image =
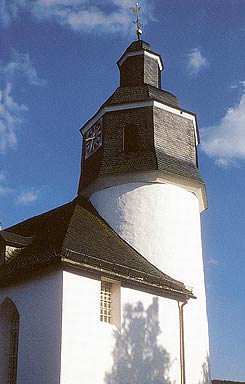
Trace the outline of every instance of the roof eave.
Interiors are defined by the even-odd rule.
[[[195,299],[196,298],[191,291],[186,288],[183,283],[178,282],[179,287],[175,286],[176,284],[168,281],[164,282],[162,278],[156,277],[157,282],[150,281],[142,276],[140,277],[133,273],[132,269],[128,269],[128,273],[126,275],[125,271],[118,269],[116,265],[112,265],[111,269],[106,267],[102,265],[92,265],[85,261],[86,262],[72,260],[65,256],[61,256],[61,262],[63,266],[70,267],[82,271],[96,272],[101,275],[109,277],[120,280],[128,284],[130,283],[132,286],[136,286],[142,290],[149,290],[154,291],[154,294],[174,299],[180,301],[186,301],[191,298]]]

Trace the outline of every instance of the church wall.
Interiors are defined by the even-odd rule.
[[[206,304],[201,239],[200,219],[198,201],[194,194],[174,185],[151,183],[130,183],[94,192],[90,200],[99,213],[118,234],[151,262],[165,273],[189,286],[194,288],[193,292],[197,296],[196,300],[191,299],[185,309],[186,374],[188,383],[193,384],[205,382],[202,376],[208,359],[208,329],[206,311]]]
[[[161,297],[157,297],[150,294],[141,292],[126,288],[123,288],[121,297],[122,303],[122,321],[126,320],[126,326],[122,326],[122,336],[129,327],[131,321],[131,332],[126,331],[127,336],[129,333],[129,345],[135,344],[144,357],[144,363],[138,362],[139,373],[135,368],[138,383],[150,382],[158,382],[157,377],[164,376],[166,384],[180,383],[180,351],[179,328],[179,318],[178,305],[177,301]],[[132,309],[132,317],[127,316],[127,309],[130,305]],[[142,324],[144,318],[146,322],[145,328]],[[143,311],[139,310],[143,305]],[[142,337],[145,337],[143,344]],[[146,378],[149,373],[148,381]],[[140,371],[140,370],[142,370],[142,377]],[[147,336],[149,333],[149,339]]]
[[[100,322],[100,281],[64,271],[63,286],[63,306],[61,368],[61,384],[81,384],[81,377],[88,384],[120,384],[132,381],[133,376],[137,382],[153,382],[153,376],[147,381],[145,375],[153,375],[157,376],[171,379],[165,383],[180,382],[179,343],[179,333],[178,306],[176,301],[164,298],[158,298],[148,293],[121,286],[121,326]],[[127,375],[131,377],[127,382]]]
[[[81,384],[81,379],[88,384],[102,384],[103,382],[105,371],[109,369],[112,363],[111,353],[113,346],[113,330],[116,330],[116,326],[100,322],[100,289],[101,283],[100,281],[77,275],[68,272],[64,272],[63,281],[63,308],[61,364],[61,384]]]
[[[15,304],[20,316],[18,355],[17,380],[17,384],[41,384],[48,383],[59,384],[60,356],[61,313],[62,277],[62,272],[53,272],[42,276],[36,277],[31,281],[27,281],[14,286],[1,289],[0,296],[0,303],[7,297],[11,299]]]

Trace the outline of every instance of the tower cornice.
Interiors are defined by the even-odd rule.
[[[199,211],[201,212],[207,209],[208,205],[207,200],[205,184],[201,182],[176,174],[171,173],[166,171],[154,170],[155,171],[134,172],[117,175],[100,176],[86,187],[79,193],[83,196],[89,199],[94,193],[100,190],[124,184],[130,183],[134,183],[157,184],[170,184],[175,185],[188,191],[193,193],[197,197],[199,205]]]
[[[84,135],[97,120],[101,118],[104,114],[108,112],[119,111],[123,110],[140,108],[151,107],[156,107],[182,117],[190,120],[193,122],[195,133],[195,141],[197,146],[199,143],[199,135],[196,114],[181,108],[174,107],[170,105],[158,101],[150,100],[138,102],[133,103],[117,104],[109,106],[103,106],[97,111],[93,117],[86,122],[80,129],[81,134]]]
[[[117,62],[118,67],[120,68],[121,66],[128,57],[132,57],[142,55],[144,55],[153,59],[157,61],[160,70],[161,72],[164,68],[163,62],[160,55],[151,51],[144,49],[145,50],[141,49],[143,50],[137,51],[125,52]]]

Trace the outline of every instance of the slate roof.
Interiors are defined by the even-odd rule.
[[[102,107],[112,105],[128,103],[152,100],[161,102],[167,105],[175,107],[180,108],[179,102],[177,98],[171,93],[166,91],[147,84],[143,84],[145,85],[139,86],[118,87],[115,91],[107,100]]]
[[[126,50],[118,61],[117,63],[119,66],[119,63],[122,58],[126,53],[131,52],[140,51],[142,50],[147,51],[159,57],[160,60],[162,64],[163,65],[161,57],[158,53],[152,51],[151,45],[143,40],[136,40],[135,42],[134,40]]]
[[[214,379],[213,381],[212,379],[212,384],[245,384],[244,380],[243,382],[234,381],[226,380],[220,380]]]
[[[1,231],[0,234],[0,241],[9,245],[20,246],[20,247],[23,246],[29,245],[32,241],[32,237],[27,237],[23,236],[13,233],[5,231]]]
[[[4,286],[12,283],[18,279],[24,278],[31,273],[39,271],[52,265],[73,267],[99,274],[109,275],[131,284],[138,285],[140,289],[147,288],[155,289],[159,294],[174,297],[181,301],[194,296],[185,288],[184,284],[168,276],[155,267],[116,234],[111,228],[97,213],[93,207],[86,199],[79,197],[69,203],[40,215],[27,220],[8,228],[7,232],[17,235],[29,237],[33,237],[33,241],[19,252],[11,261],[0,267],[0,286]]]
[[[135,42],[134,40],[126,50],[126,52],[130,52],[144,49],[142,50],[152,51],[151,46],[151,45],[143,40],[136,40]]]

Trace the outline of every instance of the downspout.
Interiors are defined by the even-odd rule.
[[[187,301],[183,302],[178,302],[179,314],[179,322],[180,340],[180,359],[181,377],[181,384],[185,384],[186,383],[185,372],[185,354],[184,335],[184,317],[183,308],[186,303],[187,305]]]

